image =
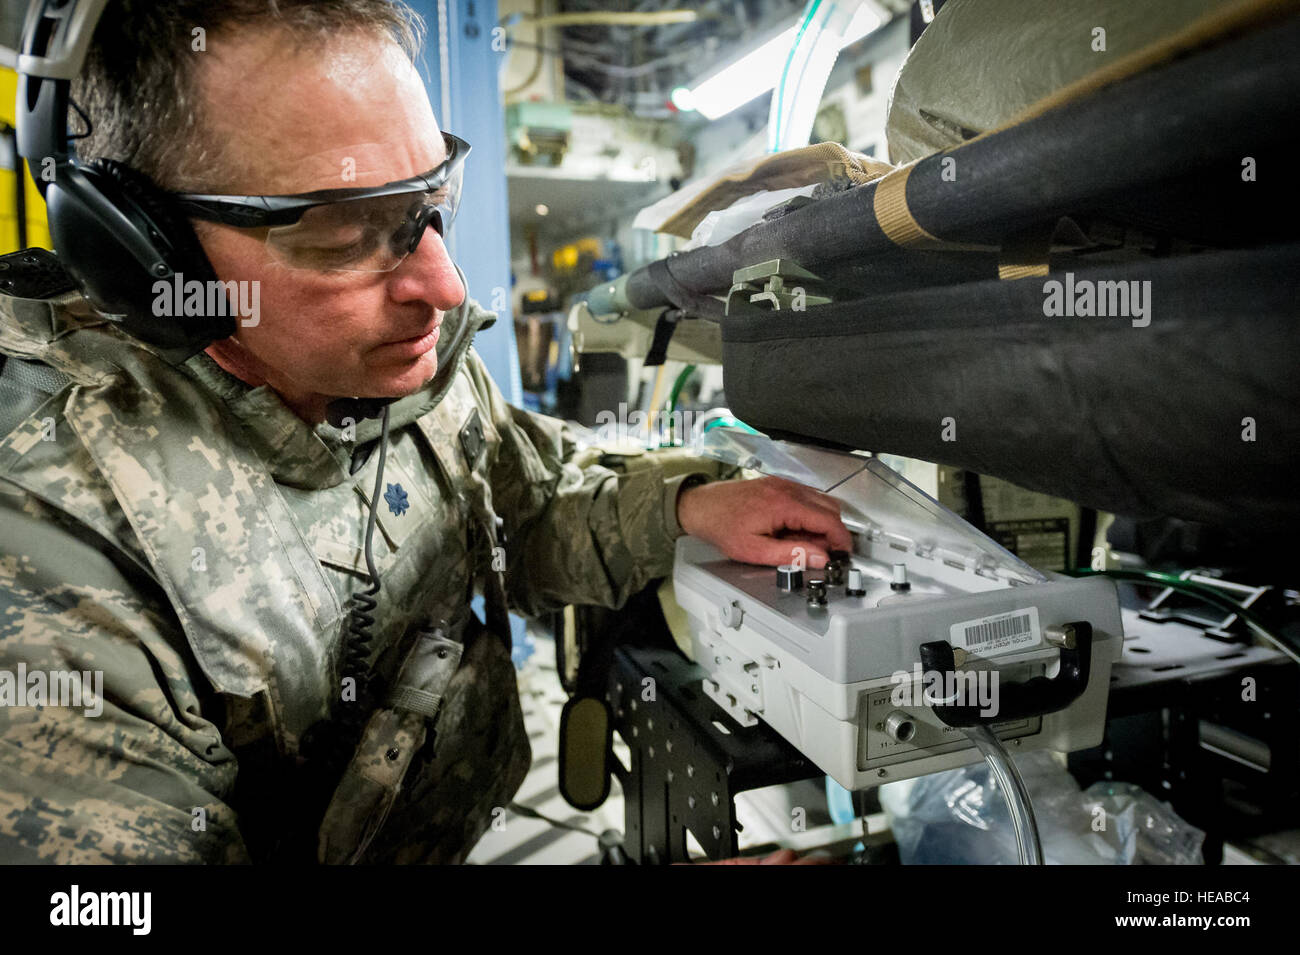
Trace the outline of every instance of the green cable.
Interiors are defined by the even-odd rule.
[[[680,394],[690,377],[696,370],[696,365],[688,364],[678,375],[670,392],[669,405],[669,414],[677,410]],[[707,423],[702,430],[706,432],[715,427],[722,426],[733,427],[751,434],[761,434],[738,418],[730,417],[715,419]]]
[[[707,422],[703,427],[703,432],[706,433],[718,427],[727,427],[736,429],[749,434],[758,435],[762,433],[749,426],[739,419],[734,417],[720,417]]]
[[[1114,579],[1153,584],[1167,587],[1200,599],[1238,616],[1253,630],[1294,661],[1300,665],[1300,653],[1294,648],[1264,625],[1257,614],[1211,587],[1186,580],[1173,575],[1155,571],[1139,570],[1094,570],[1090,568],[1076,568],[1065,572],[1071,576],[1077,577],[1094,576],[1106,576]]]

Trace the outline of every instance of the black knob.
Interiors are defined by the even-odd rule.
[[[834,558],[828,561],[825,570],[825,575],[828,585],[837,586],[843,585],[845,577],[846,567],[846,563],[838,558]]]
[[[819,578],[811,579],[807,582],[807,602],[810,608],[825,608],[827,605],[827,598],[826,583],[824,579]]]

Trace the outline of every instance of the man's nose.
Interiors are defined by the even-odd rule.
[[[389,277],[389,295],[399,303],[422,301],[441,311],[447,311],[460,305],[466,297],[466,290],[440,236],[431,225],[426,228],[415,249],[407,255]]]

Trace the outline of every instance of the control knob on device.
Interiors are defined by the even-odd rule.
[[[857,568],[850,568],[847,573],[846,587],[845,592],[847,596],[856,597],[865,596],[865,588],[863,584],[862,571]]]
[[[780,590],[788,593],[803,588],[803,570],[793,565],[782,565],[777,568],[777,585]]]
[[[825,577],[829,585],[838,586],[844,584],[845,568],[845,563],[837,559],[832,559],[826,564],[825,571]]]

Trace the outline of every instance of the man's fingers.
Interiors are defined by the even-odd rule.
[[[831,865],[835,864],[834,858],[828,852],[821,850],[816,850],[799,858],[796,862],[791,863],[797,865]]]
[[[774,477],[715,485],[686,492],[679,499],[679,520],[685,530],[715,544],[730,558],[757,564],[801,563],[812,570],[824,567],[831,551],[852,550],[852,538],[840,516],[840,502],[810,488]]]
[[[781,849],[762,857],[739,857],[714,861],[701,861],[694,864],[701,865],[821,865],[828,864],[832,861],[829,853],[819,850],[800,857],[795,851],[788,849]]]
[[[823,538],[792,538],[778,539],[755,535],[751,535],[739,542],[728,553],[729,557],[749,563],[773,566],[796,563],[801,551],[806,568],[814,569],[823,568],[829,559],[827,543]]]
[[[788,529],[795,531],[802,531],[826,538],[830,548],[838,550],[851,550],[852,544],[851,535],[843,523],[837,511],[832,511],[825,506],[815,505],[796,498],[784,498],[784,506],[775,516],[775,520]]]
[[[840,502],[814,491],[810,489],[804,489],[804,493],[797,496],[792,502],[798,507],[805,508],[825,516],[834,526],[843,525]]]

